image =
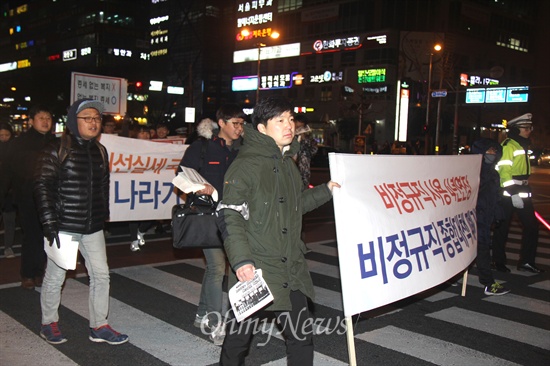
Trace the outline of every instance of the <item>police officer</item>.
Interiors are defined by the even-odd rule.
[[[509,130],[507,139],[502,142],[503,154],[496,167],[500,176],[500,185],[503,196],[501,201],[504,212],[504,219],[500,226],[495,229],[492,242],[493,260],[496,270],[503,272],[511,272],[506,265],[505,245],[508,237],[510,221],[515,210],[523,225],[522,242],[519,260],[517,266],[517,270],[535,273],[545,272],[534,264],[538,242],[538,222],[535,216],[530,187],[528,181],[530,170],[528,147],[530,143],[529,136],[533,130],[531,113],[527,113],[509,121],[507,126]]]

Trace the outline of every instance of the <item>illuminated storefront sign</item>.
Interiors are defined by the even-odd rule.
[[[169,16],[167,15],[164,16],[152,18],[150,20],[150,25],[155,25],[169,20]]]
[[[150,52],[150,56],[153,57],[162,56],[168,54],[168,49],[164,48],[166,49],[161,49],[153,51]]]
[[[242,32],[237,33],[236,38],[237,41],[242,41],[259,38],[266,38],[270,37],[273,32],[273,28],[260,28],[262,29],[258,29],[250,31],[247,36],[244,36]]]
[[[17,69],[17,62],[7,62],[9,63],[0,64],[0,72],[12,71],[13,70]]]
[[[86,56],[92,54],[92,50],[91,47],[87,47],[80,49],[80,55],[82,56]]]
[[[265,47],[260,48],[260,58],[261,60],[300,56],[300,43],[294,43],[292,44],[286,44],[277,46]],[[258,48],[235,51],[233,61],[234,63],[238,63],[258,60]]]
[[[267,75],[261,75],[260,80],[260,89],[264,90],[269,89],[279,89],[288,88],[292,87],[293,75],[296,74],[295,72],[290,74],[286,73],[287,74]]]
[[[343,81],[343,71],[331,72],[333,71],[325,71],[324,73],[320,74],[314,74],[309,76],[309,82],[318,84],[323,83],[334,82]]]
[[[258,14],[247,17],[237,19],[237,25],[240,29],[240,27],[245,27],[255,25],[260,25],[268,23],[273,21],[273,14],[274,13],[271,12],[263,14]]]
[[[466,91],[466,103],[469,104],[492,103],[519,103],[528,101],[528,86],[517,86],[515,87],[482,88],[468,89]]]
[[[257,75],[253,76],[249,76],[233,77],[232,80],[232,91],[247,91],[256,90],[257,88]]]
[[[364,93],[373,94],[387,93],[388,91],[388,87],[386,84],[385,86],[375,87],[363,87],[362,89]]]
[[[63,51],[63,61],[68,61],[75,60],[77,57],[77,49],[69,49],[71,50],[67,50]]]
[[[167,86],[167,93],[170,94],[183,95],[184,93],[184,88],[182,87],[171,86]]]
[[[123,57],[132,57],[132,51],[130,50],[114,48],[115,49],[110,50],[114,56]],[[110,51],[109,53],[111,53]]]
[[[480,86],[484,85],[486,86],[495,85],[499,85],[499,80],[495,79],[488,78],[475,75],[470,75],[463,73],[461,74],[460,75],[460,82],[461,86]]]
[[[19,69],[24,68],[32,66],[31,65],[30,61],[27,59],[23,60],[19,60],[17,63],[17,68]]]
[[[342,49],[355,49],[360,47],[361,45],[359,36],[350,36],[352,37],[323,40],[316,40],[312,46],[314,51],[318,53],[337,50]]]
[[[366,41],[370,41],[378,43],[379,45],[386,44],[387,42],[387,35],[383,34],[385,35],[366,36]]]
[[[374,83],[385,82],[386,78],[386,69],[384,68],[376,68],[378,69],[374,69],[358,70],[357,73],[358,78],[357,81],[359,83]]]
[[[151,38],[150,44],[156,44],[168,42],[168,30],[166,29],[160,30],[162,29],[158,29],[150,32]]]
[[[295,79],[296,72],[295,72],[288,74],[288,73],[273,75],[260,75],[260,89],[263,90],[291,88]],[[241,76],[232,78],[232,91],[247,91],[256,90],[258,86],[257,79],[258,81],[257,75],[253,75],[249,76]]]
[[[152,91],[161,91],[163,87],[163,82],[161,81],[156,81],[152,80],[150,81],[149,90]]]

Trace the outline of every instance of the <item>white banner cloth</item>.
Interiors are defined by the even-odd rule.
[[[416,294],[444,282],[469,266],[476,256],[477,240],[476,214],[475,209],[478,192],[481,155],[451,156],[395,156],[340,154],[330,153],[329,157],[331,180],[341,184],[341,189],[334,189],[334,206],[344,309],[346,317],[376,308]]]
[[[162,143],[145,140],[121,137],[115,135],[103,134],[99,140],[107,149],[109,157],[110,171],[110,221],[136,221],[171,219],[171,210],[174,205],[182,202],[174,192],[172,181],[176,174],[176,170],[188,145],[183,145],[177,142],[173,143]]]

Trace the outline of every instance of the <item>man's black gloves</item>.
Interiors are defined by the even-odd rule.
[[[56,223],[54,222],[43,225],[43,229],[44,235],[48,240],[51,247],[55,241],[58,248],[59,250],[60,246],[59,231]]]

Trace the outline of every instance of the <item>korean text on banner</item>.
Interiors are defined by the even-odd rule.
[[[346,317],[376,308],[413,295],[442,283],[468,267],[476,256],[477,240],[476,214],[475,209],[478,191],[481,155],[457,156],[394,156],[342,154],[330,153],[329,157],[331,180],[341,183],[342,187],[334,192],[334,205],[344,308],[344,313]]]
[[[188,145],[161,143],[106,134],[101,136],[100,142],[107,148],[109,157],[110,171],[110,221],[159,220],[171,218],[171,210],[174,205],[181,203],[179,197],[174,191],[172,180],[176,174],[176,170]]]

